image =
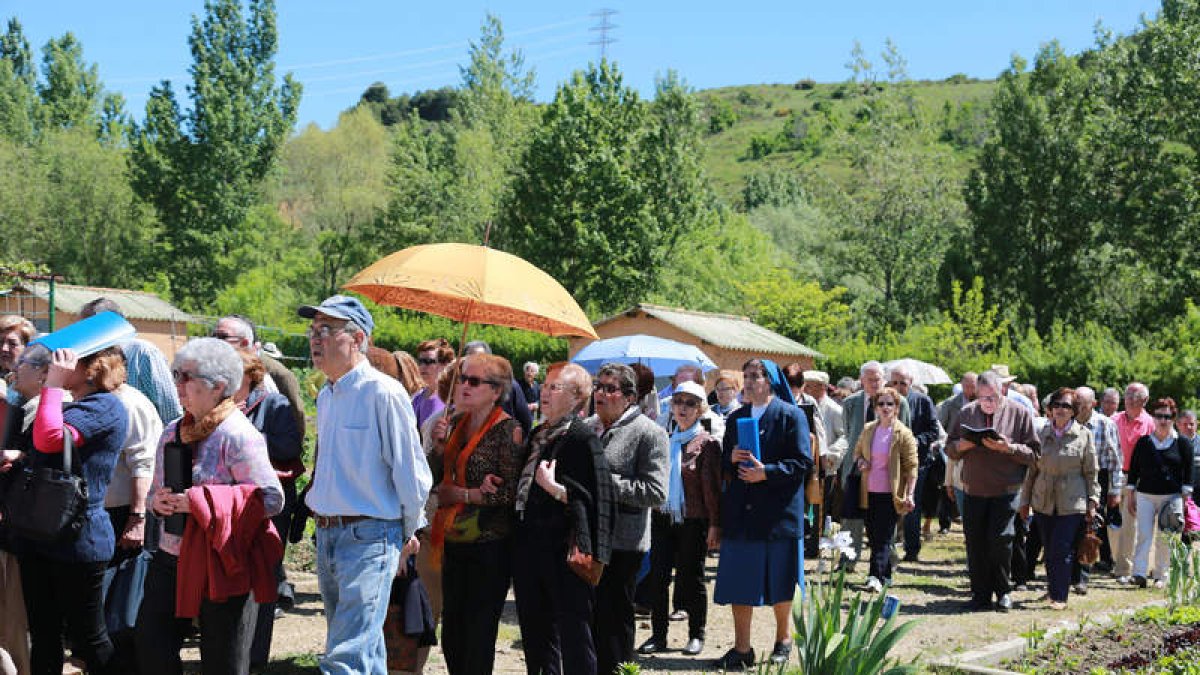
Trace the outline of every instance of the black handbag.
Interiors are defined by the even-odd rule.
[[[13,477],[4,499],[4,520],[13,534],[32,540],[46,542],[73,540],[79,536],[86,516],[88,496],[86,481],[80,476],[73,473],[73,451],[70,431],[64,428],[62,469],[50,467],[25,468]]]

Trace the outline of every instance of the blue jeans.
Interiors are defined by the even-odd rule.
[[[320,671],[327,675],[387,675],[387,660],[382,628],[387,614],[391,582],[398,568],[403,539],[402,522],[368,519],[340,527],[317,528],[316,539],[318,580],[327,622],[326,654],[319,660]]]

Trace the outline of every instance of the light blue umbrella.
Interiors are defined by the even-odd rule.
[[[681,365],[696,365],[704,372],[716,369],[716,365],[696,346],[649,335],[637,334],[600,340],[590,343],[578,352],[572,360],[594,375],[604,363],[621,363],[625,364],[640,363],[650,368],[656,376],[672,376]]]

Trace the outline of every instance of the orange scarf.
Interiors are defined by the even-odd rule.
[[[181,440],[185,443],[198,443],[205,439],[230,415],[238,409],[232,397],[222,400],[208,413],[201,419],[197,420],[190,412],[185,414],[179,425]]]
[[[455,426],[446,444],[443,456],[443,474],[442,485],[455,485],[461,488],[466,488],[466,465],[485,433],[506,415],[500,406],[496,406],[480,428],[463,444],[467,429],[470,425],[470,414],[465,414]],[[465,500],[452,505],[438,507],[430,534],[432,549],[431,564],[439,571],[442,567],[446,532],[454,523],[465,508],[466,504]]]

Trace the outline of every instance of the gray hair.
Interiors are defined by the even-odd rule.
[[[530,369],[531,366],[536,375],[540,370],[539,365],[535,362],[526,362],[523,366],[522,370],[524,371]]]
[[[839,379],[836,386],[839,388],[843,388],[852,391],[856,391],[858,386],[857,382],[853,378],[846,376]]]
[[[607,376],[616,379],[621,391],[623,395],[630,399],[637,399],[637,379],[635,371],[627,365],[616,363],[608,363],[601,366],[596,376],[597,381],[601,376]]]
[[[1144,401],[1148,400],[1150,396],[1148,387],[1144,384],[1135,381],[1130,383],[1126,388],[1126,394],[1133,392],[1135,400],[1140,400]]]
[[[488,354],[492,354],[492,350],[488,342],[481,340],[476,340],[470,341],[464,346],[463,352],[465,355],[469,355],[477,351]]]
[[[989,370],[982,373],[978,376],[977,387],[988,387],[993,389],[1000,397],[1004,397],[1006,391],[999,376],[996,372]]]
[[[120,316],[125,317],[117,303],[109,298],[101,296],[85,304],[80,308],[79,313],[80,318],[89,318],[97,314],[105,312],[112,312]]]
[[[199,377],[210,383],[212,389],[220,384],[224,384],[223,397],[230,397],[240,388],[243,376],[243,364],[241,356],[233,347],[223,340],[205,337],[194,339],[185,344],[175,355],[173,365],[177,368],[185,364],[193,364]]]
[[[1177,419],[1181,419],[1188,418],[1195,420],[1197,419],[1197,414],[1195,410],[1190,409],[1186,409],[1180,412]]]
[[[1090,387],[1085,385],[1076,388],[1075,391],[1077,400],[1083,398],[1095,402],[1096,398],[1096,392]]]
[[[40,369],[49,365],[52,359],[52,353],[43,343],[35,343],[27,347],[21,354],[19,361],[26,363],[36,368]]]
[[[867,372],[876,371],[883,375],[887,375],[883,366],[879,361],[871,360],[862,364],[860,368],[860,378],[864,376]]]
[[[891,368],[888,374],[889,378],[893,378],[898,376],[903,380],[911,384],[913,380],[913,375],[903,364],[898,364]]]
[[[1115,397],[1119,400],[1121,397],[1121,392],[1113,387],[1107,387],[1103,392],[1101,398]]]
[[[218,325],[222,321],[233,321],[237,326],[237,332],[238,336],[247,340],[253,345],[256,339],[254,325],[244,316],[234,314],[221,317],[218,321]]]
[[[343,327],[344,332],[348,333],[353,336],[360,334],[364,335],[364,340],[360,343],[359,348],[360,353],[365,354],[368,352],[370,345],[370,340],[364,328],[355,322],[351,320]]]

